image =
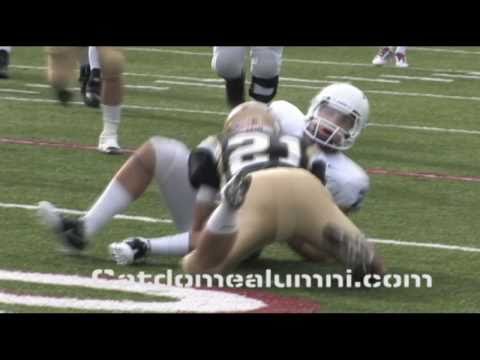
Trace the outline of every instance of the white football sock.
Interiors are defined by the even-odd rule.
[[[233,209],[223,202],[215,210],[212,214],[208,220],[206,224],[206,229],[212,233],[221,234],[230,234],[234,233],[238,231],[237,222],[237,210]]]
[[[85,227],[85,234],[87,237],[91,237],[101,229],[117,214],[123,212],[134,199],[134,198],[125,188],[122,184],[115,179],[113,179],[109,184],[102,194],[82,219]]]
[[[121,105],[114,106],[102,105],[103,121],[103,131],[102,135],[117,135],[118,129],[121,119]]]
[[[88,54],[90,66],[91,70],[96,69],[100,69],[100,65],[98,53],[97,48],[93,46],[90,46],[88,49]]]
[[[190,236],[189,232],[186,232],[178,234],[149,239],[148,240],[150,244],[150,255],[164,255],[183,256],[189,253],[190,247]]]

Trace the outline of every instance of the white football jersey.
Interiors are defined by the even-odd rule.
[[[326,178],[326,186],[332,195],[336,204],[343,210],[357,210],[361,205],[365,196],[369,190],[369,177],[365,171],[357,164],[343,153],[339,152],[333,152],[323,153],[318,156],[322,156],[327,159]],[[305,124],[306,116],[294,105],[286,101],[281,100],[270,103],[270,107],[273,115],[276,118],[280,125],[282,133],[293,136],[302,137]]]

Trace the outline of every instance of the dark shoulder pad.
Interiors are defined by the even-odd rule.
[[[217,170],[217,165],[214,158],[213,154],[208,150],[204,148],[197,148],[190,153],[189,160],[189,179],[191,184],[193,188],[198,189],[202,185],[207,185],[216,189],[219,189],[220,185],[220,177]]]

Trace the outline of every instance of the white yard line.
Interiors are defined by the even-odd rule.
[[[6,88],[0,88],[0,92],[14,93],[25,94],[30,94],[35,95],[40,93],[35,91],[22,90]]]
[[[364,92],[368,93],[386,95],[398,96],[419,97],[425,97],[442,99],[459,100],[480,101],[480,97],[470,96],[446,95],[440,94],[424,93],[420,93],[404,92],[398,91],[376,90],[364,90]]]
[[[393,83],[397,84],[402,83],[398,80],[376,79],[374,78],[357,77],[347,76],[336,76],[328,75],[327,78],[334,79],[346,80],[359,81],[373,82],[384,83]]]
[[[378,127],[385,127],[402,129],[415,130],[440,132],[457,133],[477,135],[480,134],[480,131],[475,130],[461,129],[441,128],[421,126],[394,124],[370,123],[369,126]],[[154,111],[177,112],[183,113],[204,114],[223,116],[228,115],[228,112],[203,110],[163,107],[147,106],[133,105],[123,105],[122,108],[126,109],[147,110]],[[57,104],[58,101],[51,99],[22,98],[14,97],[0,97],[0,100],[25,102],[36,103],[44,103]],[[73,102],[70,104],[84,106],[83,102]],[[416,93],[410,96],[417,96]],[[480,100],[480,98],[475,98],[475,100]],[[429,95],[436,96],[433,94],[427,94]],[[381,91],[381,93],[385,93],[385,91]],[[387,92],[389,96],[391,92]]]
[[[474,51],[458,49],[447,49],[443,48],[423,47],[409,47],[410,50],[422,51],[429,52],[439,52],[444,53],[459,54],[480,55],[480,51]]]
[[[480,248],[459,246],[434,243],[422,243],[406,241],[392,240],[371,238],[370,241],[382,244],[404,246],[412,246],[456,251],[473,252],[480,252]],[[141,216],[116,215],[114,219],[145,222],[156,223],[172,223],[172,220],[168,219],[159,219]],[[0,203],[0,208],[15,208],[29,210],[37,210],[39,206],[32,205],[9,203]],[[68,209],[63,209],[59,208],[58,210],[63,213],[69,214],[82,215],[86,213],[83,211]]]
[[[434,76],[439,76],[452,78],[461,79],[467,79],[480,80],[480,76],[478,75],[472,75],[454,74],[437,73],[433,73]]]
[[[429,77],[424,77],[410,76],[398,75],[384,74],[380,74],[381,77],[397,79],[410,80],[426,81],[433,82],[440,82],[449,83],[455,81],[452,79],[435,78]]]

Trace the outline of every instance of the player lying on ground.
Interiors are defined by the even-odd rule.
[[[51,204],[44,202],[40,203],[40,215],[67,245],[78,250],[84,249],[88,243],[115,215],[123,212],[129,204],[142,195],[152,180],[154,179],[165,199],[177,229],[185,233],[161,238],[148,240],[148,252],[153,255],[185,255],[193,248],[189,234],[193,220],[193,206],[195,202],[196,191],[190,183],[188,175],[188,161],[190,152],[185,145],[175,140],[155,136],[138,149],[117,173],[100,197],[84,216],[78,219],[68,219],[57,213]],[[361,91],[349,84],[336,84],[323,89],[313,100],[308,115],[307,128],[324,128],[314,125],[328,121],[334,124],[338,119],[351,118],[356,132],[347,130],[351,147],[368,120],[368,102]],[[322,132],[313,133],[306,130],[303,137],[314,138],[323,149],[331,149],[325,154],[328,163],[326,175],[327,185],[337,204],[346,210],[358,207],[368,189],[368,177],[362,169],[340,151],[335,149],[338,145],[333,141],[339,137],[322,139]],[[305,125],[304,115],[293,105],[284,101],[280,101],[270,104],[271,112],[281,123],[283,133],[295,136],[302,136]],[[134,251],[141,257],[141,248],[145,248],[145,241],[131,240],[139,246]],[[336,109],[341,109],[335,113],[339,116],[332,117]]]
[[[264,247],[276,241],[301,243],[305,242],[318,251],[335,258],[352,270],[355,277],[370,273],[383,273],[383,263],[375,253],[373,244],[369,243],[361,232],[335,204],[323,184],[324,180],[325,162],[319,157],[320,149],[297,138],[282,134],[277,122],[267,106],[254,102],[239,105],[230,115],[220,136],[206,140],[201,150],[193,153],[190,159],[190,178],[193,185],[199,188],[192,231],[192,238],[196,248],[181,261],[184,271],[193,273],[214,272],[220,273],[231,270],[241,262]],[[226,182],[220,205],[215,204],[220,184]]]

